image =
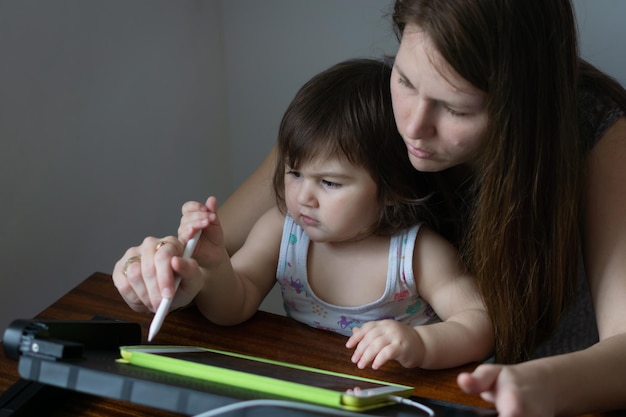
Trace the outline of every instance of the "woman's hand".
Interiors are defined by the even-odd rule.
[[[174,295],[174,288],[175,276],[180,276],[182,280],[172,304],[173,309],[189,304],[202,287],[199,268],[194,259],[181,259],[184,244],[172,235],[164,238],[146,237],[140,246],[129,248],[124,255],[115,265],[113,273],[113,281],[121,296],[132,309],[139,312],[156,312],[162,298],[168,298]]]
[[[221,263],[226,255],[223,246],[223,232],[217,216],[217,202],[215,197],[209,197],[206,203],[188,202],[183,205],[181,222],[178,231],[178,238],[171,236],[160,239],[153,237],[147,237],[140,246],[128,249],[123,257],[116,263],[113,274],[114,284],[127,304],[134,310],[140,312],[156,311],[162,299],[174,296],[175,276],[181,277],[181,282],[172,303],[172,310],[190,304],[203,287],[206,271],[200,267],[211,268]],[[198,230],[203,230],[191,258],[185,259],[181,257],[185,245]]]
[[[460,373],[457,379],[458,384],[465,393],[478,394],[485,400],[494,404],[500,417],[553,417],[555,413],[554,396],[550,387],[550,378],[543,377],[536,367],[527,371],[524,365],[511,365],[481,364],[471,373]]]
[[[424,352],[424,346],[417,332],[411,327],[395,320],[382,320],[369,322],[360,327],[353,328],[353,334],[346,343],[346,348],[356,348],[351,359],[361,370],[371,364],[372,369],[378,369],[390,360],[395,360],[408,369],[420,365]]]

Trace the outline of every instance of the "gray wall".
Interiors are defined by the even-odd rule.
[[[573,0],[579,29],[581,53],[583,57],[620,81],[622,85],[626,86],[626,26],[623,19],[626,18],[626,0]]]
[[[273,143],[282,113],[300,85],[318,71],[349,57],[391,55],[397,46],[386,16],[391,0],[225,0],[93,0],[1,0],[0,5],[0,266],[0,330],[15,318],[33,316],[94,271],[111,272],[113,265],[127,247],[138,244],[145,235],[175,234],[182,202],[191,199],[202,200],[211,193],[223,199],[258,165]],[[626,2],[619,0],[575,0],[581,33],[583,55],[626,84],[626,67],[623,41],[626,31],[618,19],[626,15]],[[262,308],[281,311],[276,292]]]
[[[0,328],[19,317],[32,317],[94,271],[112,272],[114,263],[127,247],[138,243],[148,234],[162,235],[176,233],[182,201],[203,198],[209,192],[226,197],[232,188],[226,107],[220,3],[216,1],[124,0],[89,1],[77,0],[2,1],[0,10]]]

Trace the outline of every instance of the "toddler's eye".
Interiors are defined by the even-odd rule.
[[[321,180],[322,184],[327,188],[337,188],[341,187],[341,184],[334,182],[325,180]]]

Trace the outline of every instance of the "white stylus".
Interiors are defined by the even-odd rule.
[[[171,298],[164,298],[162,299],[149,328],[148,342],[150,342],[159,331],[170,308],[173,299],[180,284],[181,278],[177,276],[175,282],[174,293]],[[194,251],[202,230],[198,230],[187,243],[182,256],[184,258],[190,258]]]

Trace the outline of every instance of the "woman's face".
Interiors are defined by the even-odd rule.
[[[479,149],[487,128],[488,119],[486,94],[472,85],[460,76],[449,66],[435,49],[426,33],[415,25],[406,25],[391,76],[391,90],[396,124],[407,147],[409,158],[414,168],[420,171],[435,172],[462,164],[472,164]]]

